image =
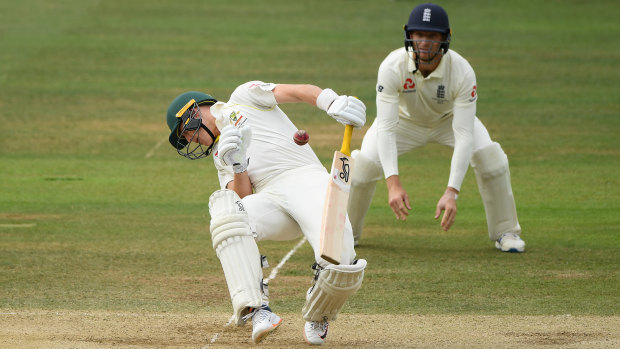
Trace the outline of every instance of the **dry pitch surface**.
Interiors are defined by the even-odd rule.
[[[587,316],[522,316],[380,315],[360,315],[342,314],[338,321],[332,323],[325,348],[448,348],[460,347],[489,348],[547,348],[551,347],[572,348],[601,348],[620,347],[620,316],[607,317]],[[225,348],[250,347],[251,324],[242,327],[226,326],[230,314],[215,314],[209,313],[193,314],[51,311],[5,311],[0,313],[0,347],[5,348]],[[281,314],[285,320],[279,329],[263,341],[260,345],[269,348],[307,348],[302,335],[303,323],[299,314]]]

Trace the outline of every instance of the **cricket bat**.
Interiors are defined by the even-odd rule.
[[[351,184],[351,169],[353,165],[353,160],[350,153],[350,146],[353,128],[353,125],[346,125],[341,150],[335,151],[331,171],[331,176],[328,184],[325,202],[323,212],[322,223],[320,235],[320,254],[322,258],[331,263],[336,264],[340,264],[343,237],[347,213],[348,198]]]

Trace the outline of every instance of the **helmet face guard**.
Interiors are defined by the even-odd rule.
[[[206,157],[211,153],[213,147],[216,142],[216,138],[212,132],[202,122],[202,116],[200,108],[193,98],[177,112],[176,116],[179,120],[179,124],[176,130],[178,139],[175,146],[179,154],[189,159],[194,160]],[[208,147],[200,143],[200,129],[204,129],[211,138],[211,143]],[[191,134],[191,137],[185,137],[186,134]]]
[[[430,40],[413,40],[410,36],[413,31],[409,32],[405,32],[405,45],[406,49],[410,56],[416,62],[416,67],[420,64],[430,64],[434,63],[438,56],[446,53],[450,42],[448,34],[446,39],[440,41]],[[422,50],[419,48],[422,42],[431,42],[431,50]],[[420,60],[421,53],[427,53],[431,55],[431,58],[427,60]],[[437,46],[437,49],[433,51],[432,48]]]

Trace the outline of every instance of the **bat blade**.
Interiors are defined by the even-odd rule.
[[[325,202],[323,212],[323,217],[320,235],[320,254],[322,258],[331,263],[340,265],[341,259],[342,244],[347,213],[347,207],[351,181],[351,170],[353,166],[353,161],[349,149],[352,130],[352,126],[347,125],[341,151],[335,151],[333,160],[330,179],[328,184]]]

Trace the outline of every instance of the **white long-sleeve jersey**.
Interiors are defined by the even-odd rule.
[[[404,47],[393,51],[384,59],[378,71],[376,103],[377,107],[377,117],[375,121],[378,131],[378,151],[385,178],[398,174],[397,150],[395,132],[400,120],[404,119],[420,127],[432,129],[447,118],[452,118],[452,127],[454,134],[454,148],[448,185],[459,191],[471,159],[473,143],[473,132],[477,97],[475,73],[469,63],[455,51],[450,50],[444,55],[435,71],[425,78],[419,71],[412,73],[415,69],[414,63]]]
[[[293,142],[293,134],[298,130],[290,119],[278,106],[273,91],[277,85],[272,83],[266,83],[259,81],[251,81],[237,87],[226,103],[219,102],[212,106],[211,111],[216,119],[217,126],[221,129],[226,125],[232,124],[238,127],[251,127],[252,135],[249,147],[246,154],[249,160],[247,171],[252,184],[257,191],[272,179],[284,172],[306,166],[312,166],[326,171],[318,158],[309,145],[299,146]],[[225,188],[228,183],[233,180],[233,172],[231,167],[223,165],[216,146],[213,158],[216,166],[221,187]]]

